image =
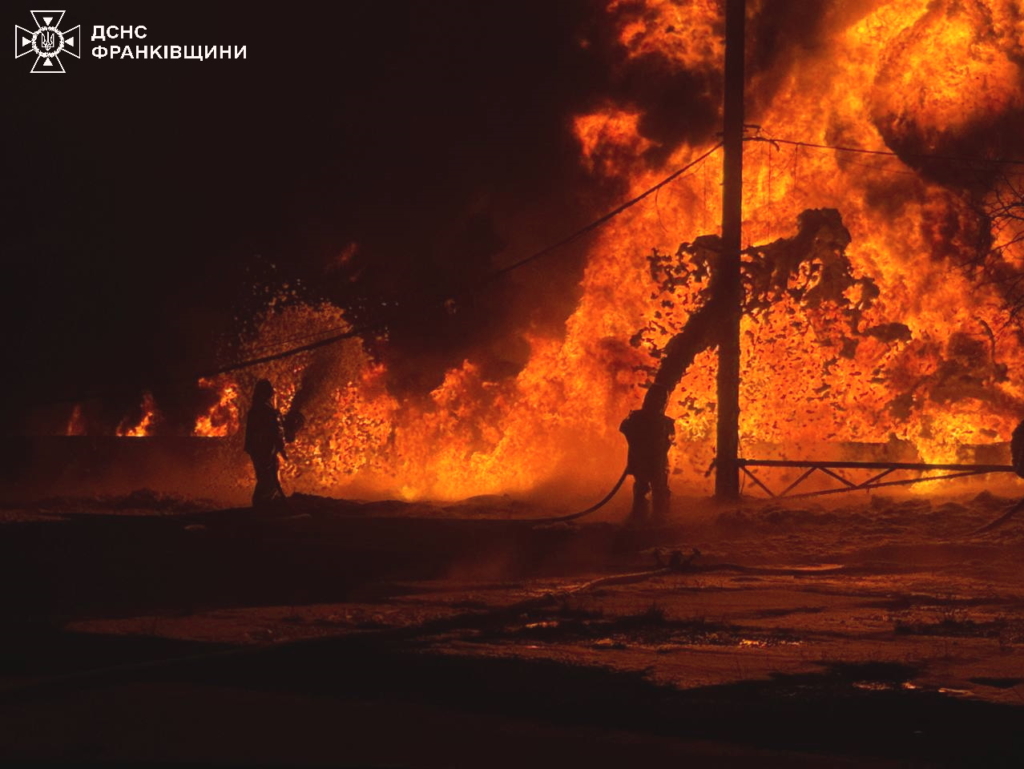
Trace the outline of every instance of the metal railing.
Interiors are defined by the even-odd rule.
[[[889,462],[823,461],[762,460],[740,458],[737,462],[741,472],[771,498],[797,498],[855,491],[868,491],[879,488],[996,473],[1016,473],[1013,465],[955,464],[944,464]],[[777,494],[750,468],[804,468],[804,472]],[[842,487],[797,493],[792,493],[815,473],[820,473],[841,483]],[[866,479],[859,482],[846,477],[838,471],[845,470],[871,470],[878,471]],[[894,473],[911,472],[923,473],[938,472],[943,474],[893,480],[884,480]]]

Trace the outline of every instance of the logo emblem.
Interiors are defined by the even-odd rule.
[[[15,31],[15,59],[31,54],[36,54],[36,59],[31,70],[32,73],[61,73],[65,72],[59,56],[65,53],[75,58],[80,58],[80,50],[82,46],[80,24],[63,32],[60,27],[65,10],[32,10],[31,14],[37,28],[34,32],[16,24]]]

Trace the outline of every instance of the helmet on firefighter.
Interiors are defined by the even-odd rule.
[[[255,385],[253,393],[253,403],[261,403],[268,402],[274,397],[274,390],[270,381],[266,379],[261,379]]]

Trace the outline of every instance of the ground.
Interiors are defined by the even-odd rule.
[[[499,497],[454,505],[363,503],[296,496],[287,508],[258,513],[148,492],[108,497],[23,500],[0,509],[6,652],[0,662],[0,760],[80,764],[111,762],[366,766],[618,766],[676,758],[703,765],[1019,764],[1024,757],[1024,513],[991,531],[974,533],[1013,504],[1021,490],[1012,485],[995,490],[961,486],[932,492],[718,505],[680,498],[669,525],[642,531],[622,526],[622,499],[593,518],[570,524],[523,522],[543,512]]]

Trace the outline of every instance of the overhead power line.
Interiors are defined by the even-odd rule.
[[[956,162],[968,162],[989,163],[1001,165],[1015,165],[1024,166],[1024,160],[1001,158],[990,158],[975,156],[962,156],[928,153],[898,153],[886,150],[876,150],[838,145],[831,145],[800,141],[757,136],[759,137],[749,137],[746,141],[760,141],[775,144],[784,144],[793,146],[853,153],[901,158],[915,158],[941,160]]]
[[[516,270],[551,254],[595,230],[672,182],[714,154],[723,145],[719,143],[649,188],[560,240],[545,247],[524,258],[496,270],[479,282],[470,292],[475,291]],[[380,330],[387,325],[382,322],[355,327],[327,329],[319,333],[339,332],[315,341],[225,365],[192,378],[208,378],[271,362],[324,347],[345,340]],[[1024,166],[1024,160],[962,156],[928,153],[898,153],[886,150],[875,150],[857,147],[825,144],[769,137],[749,137],[746,141],[759,141],[773,144],[850,153],[901,158],[916,158],[957,162],[969,162],[1005,165]]]
[[[192,378],[210,378],[242,369],[274,361],[327,346],[343,340],[366,334],[383,328],[385,324],[381,322],[348,329],[349,330],[303,345],[287,349],[276,353],[264,355],[226,365]]]
[[[480,281],[476,288],[480,288],[505,275],[568,245],[584,235],[598,228],[613,218],[656,192],[709,157],[723,145],[718,143],[700,156],[643,192],[557,242],[553,243],[522,259],[495,271]],[[973,162],[1024,166],[1024,160],[963,156],[929,153],[898,153],[887,150],[874,150],[857,147],[825,144],[760,136],[748,137],[745,141],[758,141],[772,144],[896,158],[917,158],[958,162]],[[215,373],[224,373],[275,360],[328,345],[376,329],[376,327],[362,327],[358,329],[351,329],[307,345],[303,345],[226,366]],[[337,327],[316,333],[329,333],[342,330],[346,327]],[[306,337],[318,335],[314,333]]]
[[[719,143],[651,187],[562,239],[520,260],[493,272],[478,283],[471,291],[479,290],[495,280],[513,271],[542,258],[573,242],[588,233],[597,229],[609,221],[656,192],[708,158],[721,147]],[[379,322],[355,327],[340,327],[325,330],[319,333],[339,332],[315,341],[272,353],[265,354],[224,365],[198,374],[188,378],[189,383],[201,378],[208,378],[271,362],[314,350],[348,339],[359,337],[386,327],[386,323]],[[58,402],[65,402],[102,397],[102,394],[91,394],[78,399],[63,399]],[[448,299],[437,304],[443,307]]]
[[[708,158],[723,146],[719,143],[649,188],[560,240],[545,247],[524,258],[496,270],[479,282],[471,291],[475,291],[516,270],[551,254],[595,230],[672,182]],[[957,162],[976,162],[1024,166],[1024,160],[960,156],[928,153],[897,153],[885,150],[878,150],[767,137],[750,137],[747,141],[757,141],[801,147],[859,154],[903,158],[909,157]],[[274,361],[320,348],[348,339],[382,329],[386,324],[378,323],[343,330],[339,328],[326,330],[341,332],[316,341],[229,364],[207,373],[202,377],[211,377]]]
[[[475,291],[516,270],[549,255],[581,238],[645,199],[704,161],[723,146],[719,143],[649,188],[560,240],[545,247],[524,258],[496,270],[479,282],[470,292]],[[337,327],[316,333],[338,332],[312,342],[228,364],[189,379],[208,378],[271,362],[324,347],[350,338],[361,337],[368,333],[380,330],[387,325],[382,322],[355,327]],[[957,162],[970,162],[1003,165],[1024,166],[1024,160],[962,156],[928,153],[905,153],[759,136],[746,138],[746,140],[814,149],[899,158],[916,158]]]
[[[721,142],[653,186],[561,240],[542,249],[527,257],[495,271],[481,282],[480,287],[500,277],[547,255],[556,250],[569,244],[584,235],[598,228],[610,220],[654,193],[709,157],[723,146]]]
[[[719,143],[646,190],[560,240],[522,259],[495,271],[480,281],[472,291],[479,290],[493,281],[513,271],[542,258],[573,242],[588,233],[597,229],[612,219],[656,192],[708,158],[723,145]],[[207,378],[270,362],[319,348],[382,328],[384,323],[375,324],[347,329],[340,333],[306,344],[230,364],[219,368],[202,376]]]
[[[479,282],[473,290],[477,290],[514,271],[557,251],[596,229],[653,194],[708,158],[723,145],[719,143],[654,185],[562,239],[543,248],[524,258],[496,270]],[[983,162],[1005,165],[1024,165],[1024,160],[959,156],[927,153],[897,153],[885,150],[875,150],[839,145],[833,145],[767,137],[750,137],[747,141],[760,141],[776,144],[869,155],[903,158],[910,157],[958,162]],[[381,329],[386,324],[378,323],[345,330],[314,342],[226,365],[202,376],[211,377],[270,362],[306,352]]]

